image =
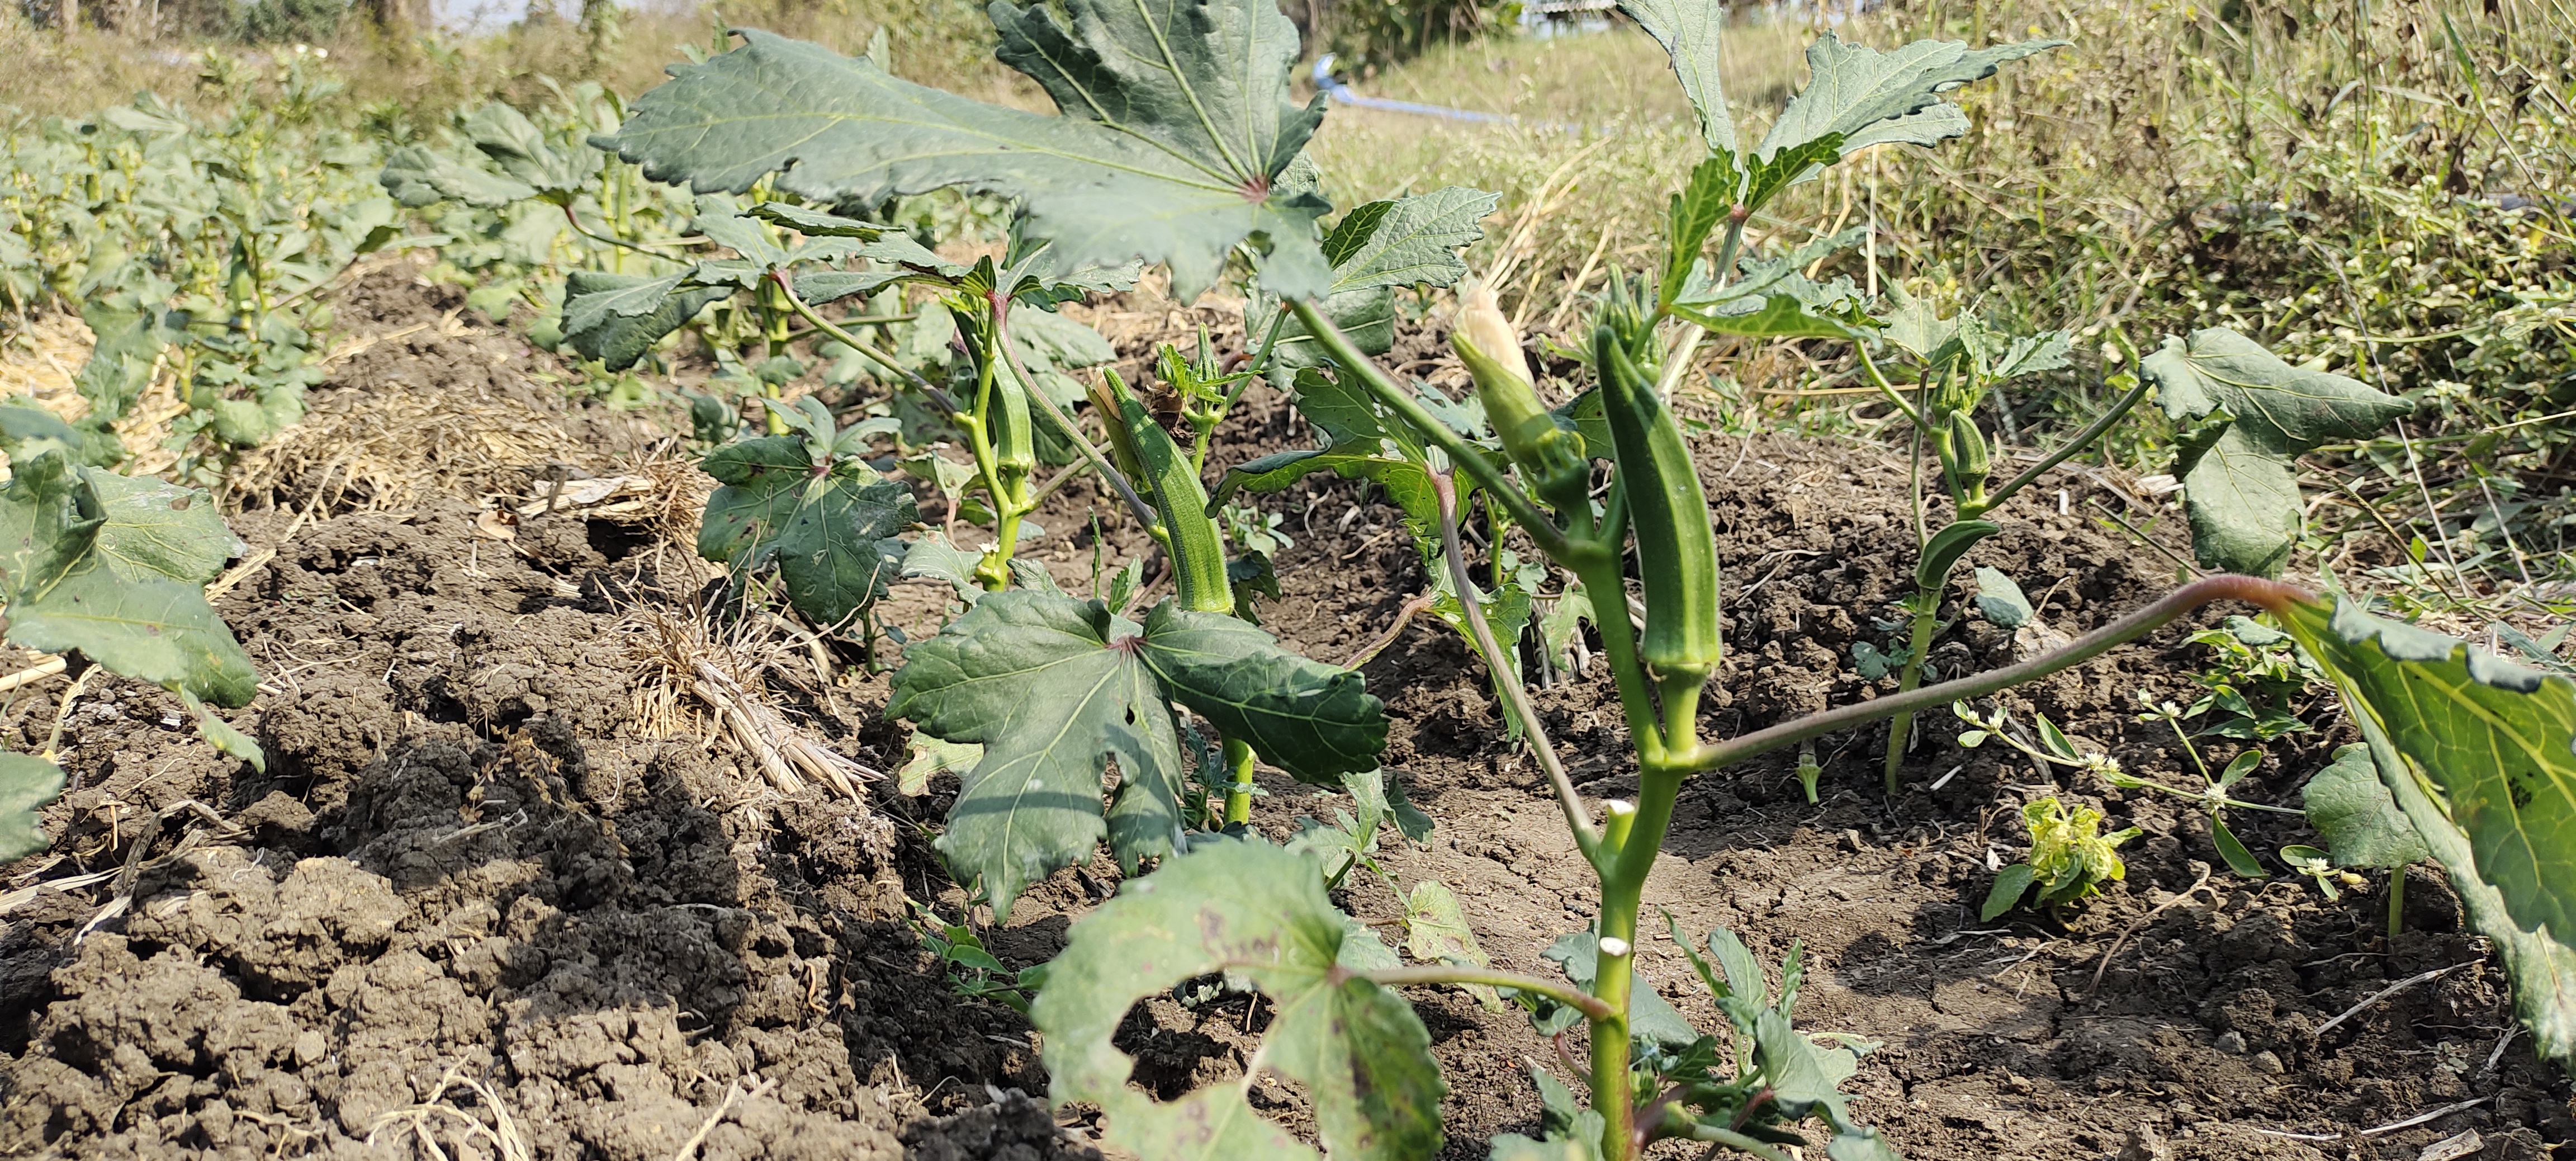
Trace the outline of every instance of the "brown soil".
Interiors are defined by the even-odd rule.
[[[545,362],[501,335],[433,325],[347,359],[315,400],[316,415],[354,414],[393,390],[522,414],[549,426],[337,495],[325,462],[277,462],[236,529],[273,557],[218,603],[264,672],[263,697],[233,718],[267,747],[267,773],[218,758],[157,689],[94,678],[62,726],[74,788],[44,814],[55,847],[11,868],[0,942],[0,1155],[356,1154],[513,1156],[622,1158],[816,1156],[1028,1159],[1088,1155],[1096,1125],[1012,1093],[1045,1091],[1026,1021],[999,1004],[957,998],[909,922],[918,903],[954,916],[963,900],[927,845],[954,780],[915,800],[875,782],[867,801],[767,789],[755,764],[707,726],[674,729],[653,684],[638,609],[685,616],[708,574],[652,527],[567,513],[525,520],[508,543],[477,530],[475,494],[531,495],[541,480],[609,473],[653,444],[653,417],[572,407],[527,376]],[[2238,880],[2217,865],[2205,819],[2175,804],[1956,748],[1947,715],[1927,720],[1892,808],[1876,794],[1881,731],[1829,740],[1821,806],[1808,806],[1784,756],[1691,783],[1648,897],[1694,937],[1724,924],[1773,961],[1802,940],[1810,970],[1801,1023],[1883,1041],[1853,1084],[1863,1113],[1913,1159],[2416,1158],[2430,1143],[2474,1130],[2487,1159],[2536,1158],[2576,1136],[2565,1082],[2514,1043],[2502,970],[2434,872],[2414,872],[2404,935],[2385,939],[2382,886],[2329,903],[2300,879]],[[1720,735],[1881,692],[1849,665],[1912,567],[1901,460],[1870,445],[1758,437],[1702,447],[1725,572],[1730,659],[1703,718]],[[1539,950],[1584,922],[1592,888],[1532,763],[1509,746],[1479,669],[1447,629],[1417,624],[1365,668],[1395,722],[1387,755],[1440,825],[1423,848],[1391,841],[1385,867],[1403,887],[1434,876],[1455,887],[1485,948],[1512,970],[1548,971]],[[1391,512],[1351,483],[1318,482],[1264,504],[1289,514],[1281,600],[1263,602],[1264,625],[1306,654],[1338,660],[1378,634],[1424,576]],[[2174,565],[2088,520],[2088,496],[2120,509],[2118,482],[2070,471],[2032,491],[1970,560],[2015,574],[2059,630],[2077,634],[2169,586]],[[1975,922],[1993,857],[2014,857],[2020,803],[2052,792],[2143,828],[2125,885],[2062,915]],[[2133,720],[2136,691],[2185,700],[2198,655],[2180,627],[2004,699],[2017,712],[2041,711],[2148,777],[2187,778],[2171,734]],[[1450,1080],[1450,1158],[1483,1157],[1486,1136],[1535,1124],[1527,1061],[1566,1071],[1522,1019],[1428,990],[1415,997]],[[1140,1006],[1124,1036],[1145,1085],[1167,1095],[1236,1074],[1260,1026],[1240,999],[1185,1008],[1167,999]],[[1620,718],[1595,671],[1538,691],[1539,706],[1587,796],[1633,793]],[[802,684],[778,675],[776,700],[843,753],[880,770],[901,763],[903,726],[881,720],[883,677]],[[1012,965],[1044,961],[1118,877],[1105,860],[1038,885],[988,943]],[[1093,576],[1088,510],[1098,510],[1112,567],[1139,538],[1081,481],[1055,500],[1036,551],[1075,592]],[[385,275],[360,282],[342,313],[383,334],[445,315],[440,293]],[[2280,742],[2240,795],[2286,804],[2341,737],[2329,729]],[[1303,442],[1293,411],[1258,391],[1214,458],[1230,462]],[[1276,839],[1331,805],[1311,789],[1268,776],[1256,826]],[[1933,653],[1952,670],[2009,660],[2012,642],[1967,615]],[[1643,970],[1687,1016],[1710,1020],[1676,948],[1655,938]],[[58,679],[12,708],[16,746],[41,747],[55,726]],[[1358,875],[1343,901],[1391,931],[1403,908],[1389,884]],[[937,630],[939,594],[900,588],[890,618],[917,636]],[[2261,853],[2301,838],[2297,820],[2247,814],[2239,833]],[[2396,993],[2321,1037],[2314,1029],[2394,981],[2453,964],[2460,969]],[[1255,1094],[1293,1125],[1301,1098],[1272,1082]],[[2365,1137],[2347,1134],[2466,1103],[2422,1124]]]

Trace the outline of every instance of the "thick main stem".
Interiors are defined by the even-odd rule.
[[[1223,822],[1228,825],[1249,823],[1254,786],[1254,752],[1246,741],[1228,736],[1222,740],[1223,763],[1230,779],[1225,792]]]

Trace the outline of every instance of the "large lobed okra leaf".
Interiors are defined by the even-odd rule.
[[[824,204],[868,205],[955,185],[1020,201],[1031,237],[1053,242],[1068,264],[1113,266],[1133,258],[1167,264],[1184,300],[1213,283],[1229,250],[1250,238],[1267,248],[1262,284],[1276,293],[1307,297],[1327,290],[1332,277],[1313,230],[1327,203],[1310,192],[1282,189],[1280,179],[1322,119],[1323,97],[1301,107],[1292,100],[1288,78],[1299,47],[1297,29],[1270,0],[1069,0],[1060,7],[995,3],[990,10],[1002,37],[996,55],[1046,88],[1063,114],[1051,117],[988,104],[900,80],[874,61],[753,30],[737,30],[745,46],[699,64],[673,66],[673,81],[644,95],[621,130],[597,140],[657,179],[740,193],[775,172],[781,189]]]

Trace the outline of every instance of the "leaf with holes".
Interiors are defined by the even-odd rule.
[[[1221,973],[1266,995],[1276,1005],[1255,1058],[1302,1089],[1312,1104],[1312,1131],[1332,1158],[1386,1161],[1434,1156],[1443,1144],[1439,1107],[1446,1092],[1423,1025],[1404,998],[1352,972],[1343,962],[1347,920],[1327,899],[1318,865],[1307,857],[1255,842],[1219,839],[1122,888],[1118,896],[1073,925],[1069,947],[1053,964],[1031,1015],[1041,1033],[1055,1101],[1092,1101],[1103,1110],[1109,1142],[1142,1157],[1317,1158],[1315,1149],[1255,1111],[1247,1095],[1259,1071],[1165,1102],[1128,1083],[1136,1061],[1112,1041],[1132,1004],[1194,977]]]

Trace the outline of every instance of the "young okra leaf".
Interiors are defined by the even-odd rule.
[[[1440,880],[1424,880],[1417,882],[1406,897],[1406,952],[1425,963],[1452,963],[1484,968],[1492,964],[1467,922],[1462,907],[1452,890]],[[1465,989],[1490,1011],[1506,1010],[1499,996],[1491,985],[1464,985]]]
[[[1289,654],[1257,628],[1223,615],[1185,612],[1166,601],[1141,626],[1113,615],[1103,603],[1026,590],[989,593],[937,637],[910,647],[887,710],[941,740],[984,744],[983,758],[967,776],[939,846],[963,882],[981,875],[1000,915],[1027,883],[1085,858],[1104,835],[1125,867],[1173,852],[1184,824],[1179,808],[1186,771],[1168,702],[1177,700],[1300,779],[1338,784],[1339,775],[1373,768],[1387,728],[1381,704],[1362,690],[1361,677]],[[1104,821],[1101,806],[1104,759],[1116,757],[1121,787]]]
[[[0,752],[0,865],[43,849],[49,844],[38,823],[36,810],[59,794],[65,780],[62,770],[50,761],[24,754]]]
[[[2401,868],[2429,857],[2430,852],[2385,785],[2365,743],[2352,743],[2339,748],[2330,764],[2311,778],[2301,791],[2308,823],[2325,839],[2333,864],[2340,867]]]
[[[732,287],[683,285],[690,276],[684,273],[658,277],[578,270],[568,273],[562,325],[564,340],[585,358],[601,360],[610,371],[624,371],[643,358],[662,337],[688,323],[708,304],[730,296]]]
[[[857,458],[841,456],[819,471],[808,437],[774,436],[741,440],[710,452],[700,466],[723,485],[707,501],[697,546],[701,557],[747,573],[775,562],[789,602],[819,626],[839,626],[885,595],[888,585],[903,572],[900,542],[889,539],[918,520],[914,497],[903,484],[879,479]]]
[[[1848,1047],[1822,1048],[1797,1030],[1784,1012],[1766,1009],[1756,1018],[1754,1057],[1782,1112],[1793,1119],[1817,1115],[1834,1130],[1826,1152],[1831,1161],[1900,1161],[1897,1153],[1877,1131],[1852,1119],[1850,1100],[1838,1087],[1857,1071],[1857,1054]]]
[[[1242,463],[1224,473],[1210,499],[1211,506],[1222,505],[1238,490],[1263,493],[1285,489],[1306,475],[1328,469],[1347,479],[1366,479],[1378,483],[1422,536],[1437,525],[1437,500],[1430,483],[1427,455],[1418,436],[1399,420],[1385,413],[1363,389],[1310,368],[1298,372],[1295,396],[1299,410],[1329,441],[1326,448],[1278,453]]]
[[[1433,1156],[1443,1143],[1439,1106],[1446,1092],[1421,1022],[1405,999],[1353,973],[1341,962],[1349,928],[1327,897],[1314,860],[1252,841],[1216,840],[1123,887],[1118,896],[1073,925],[1069,947],[1053,964],[1031,1013],[1042,1037],[1054,1101],[1094,1101],[1106,1115],[1108,1141],[1153,1161],[1177,1157],[1317,1158],[1315,1150],[1255,1112],[1246,1096],[1255,1076],[1204,1088],[1172,1102],[1158,1101],[1128,1084],[1135,1060],[1114,1045],[1113,1036],[1133,1002],[1196,976],[1220,972],[1259,990],[1277,1005],[1262,1046],[1252,1057],[1305,1090],[1314,1105],[1314,1131],[1333,1158],[1392,1160]]]
[[[1755,151],[1763,160],[1832,134],[1842,134],[1841,155],[1848,156],[1875,145],[1896,142],[1927,146],[1965,133],[1971,127],[1963,111],[1939,98],[1942,93],[1994,74],[2002,64],[2070,43],[2062,40],[2034,40],[1970,50],[1964,42],[1918,41],[1887,53],[1843,42],[1829,30],[1808,48],[1810,80],[1783,112]]]
[[[1320,309],[1365,354],[1381,354],[1391,348],[1395,337],[1394,289],[1411,286],[1445,287],[1454,284],[1468,272],[1456,251],[1482,238],[1481,219],[1492,213],[1501,195],[1465,187],[1446,187],[1431,193],[1366,203],[1347,213],[1322,240],[1322,253],[1332,267],[1332,280]],[[1269,365],[1274,383],[1284,385],[1290,372],[1323,361],[1315,341],[1298,319],[1282,318]],[[1249,342],[1261,343],[1280,304],[1277,295],[1260,294],[1247,305],[1246,318]]]
[[[1002,37],[997,56],[1047,88],[1063,115],[1051,117],[979,102],[899,80],[875,62],[746,28],[742,47],[700,64],[672,66],[673,81],[644,95],[621,130],[598,141],[660,180],[739,192],[775,172],[783,188],[816,202],[868,204],[954,185],[1017,200],[1027,209],[1029,235],[1054,242],[1069,265],[1113,266],[1132,258],[1168,263],[1184,300],[1213,282],[1228,250],[1250,237],[1268,244],[1263,283],[1282,295],[1310,296],[1325,290],[1330,275],[1314,240],[1314,221],[1328,207],[1319,197],[1274,189],[1323,116],[1322,98],[1303,108],[1292,103],[1288,80],[1299,42],[1295,26],[1268,0],[1208,0],[1152,6],[1076,0],[1063,6],[1070,28],[1051,6],[998,4],[990,10]]]
[[[2294,367],[2234,331],[2214,327],[2194,332],[2187,340],[2168,336],[2162,349],[2140,361],[2140,372],[2159,387],[2161,405],[2180,430],[2175,475],[2182,479],[2196,556],[2207,567],[2268,576],[2278,575],[2300,534],[2303,510],[2296,481],[2295,457],[2327,441],[2368,436],[2412,410],[2412,404],[2340,375]]]

